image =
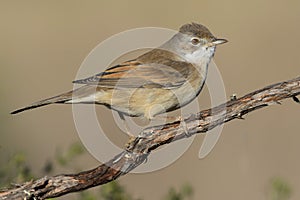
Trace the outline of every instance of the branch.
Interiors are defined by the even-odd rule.
[[[181,124],[181,121],[174,121],[170,123],[162,125],[150,127],[143,130],[138,137],[131,141],[126,150],[117,155],[109,161],[93,169],[75,174],[66,174],[49,177],[46,176],[40,179],[23,183],[12,188],[0,191],[0,199],[18,199],[22,200],[27,199],[43,199],[61,196],[72,192],[76,192],[107,183],[116,179],[121,176],[126,174],[144,162],[152,151],[163,145],[200,133],[204,133],[226,122],[236,119],[241,119],[245,114],[264,107],[275,104],[280,104],[280,100],[291,98],[299,104],[299,100],[296,96],[300,94],[300,77],[294,79],[274,84],[248,94],[240,98],[233,98],[229,101],[216,107],[199,112],[184,119],[184,128]],[[188,136],[186,133],[188,130]]]

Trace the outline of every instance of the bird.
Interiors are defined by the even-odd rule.
[[[100,104],[119,113],[121,119],[125,116],[136,117],[143,117],[150,120],[160,114],[176,110],[188,104],[198,96],[202,89],[207,77],[208,67],[211,60],[215,53],[216,46],[227,42],[227,39],[218,39],[203,25],[193,22],[181,26],[178,32],[162,45],[143,54],[134,59],[126,61],[108,68],[104,71],[87,78],[73,81],[74,84],[80,84],[81,87],[31,104],[27,106],[11,112],[11,114],[16,114],[28,110],[52,104]]]

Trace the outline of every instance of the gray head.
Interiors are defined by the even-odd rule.
[[[180,31],[163,46],[169,50],[179,55],[188,61],[192,63],[198,63],[203,61],[205,62],[209,62],[211,58],[214,54],[216,46],[228,42],[224,39],[218,39],[204,26],[200,24],[194,23],[186,24],[182,26],[179,30]]]

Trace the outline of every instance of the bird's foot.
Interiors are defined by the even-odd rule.
[[[185,121],[185,117],[179,116],[168,116],[167,118],[170,120],[176,122],[174,121],[178,121],[180,122],[180,126],[181,126],[183,130],[185,135],[187,136],[185,137],[190,137],[191,135],[188,130],[188,129],[187,125]]]

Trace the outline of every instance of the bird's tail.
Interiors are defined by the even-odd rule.
[[[46,99],[36,102],[30,105],[16,110],[11,112],[11,114],[15,114],[28,110],[40,107],[51,104],[58,103],[65,103],[70,100],[72,99],[72,95],[73,91],[69,91],[71,92],[62,93],[64,94],[59,95]]]

